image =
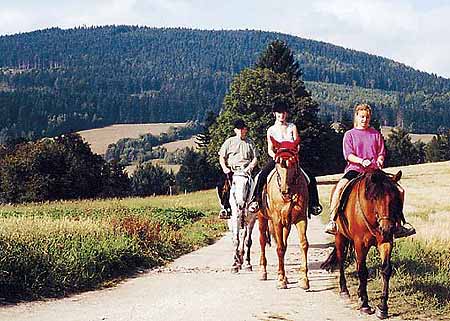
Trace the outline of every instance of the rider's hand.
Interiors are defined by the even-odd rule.
[[[369,167],[372,163],[371,160],[367,159],[363,159],[363,162],[362,160],[361,165],[365,168]]]
[[[244,168],[243,172],[248,175],[251,175],[252,171],[252,168],[248,166],[249,167]]]
[[[227,176],[230,172],[231,174],[231,170],[227,167],[224,167],[223,170],[223,171]]]
[[[384,161],[383,157],[378,157],[377,160],[377,164],[378,168],[382,169],[383,167]]]

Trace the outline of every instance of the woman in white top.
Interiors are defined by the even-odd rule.
[[[257,211],[261,205],[262,191],[267,180],[267,178],[270,173],[275,167],[275,150],[272,143],[271,137],[280,142],[285,141],[295,141],[299,135],[295,124],[287,122],[288,110],[288,104],[282,101],[275,101],[272,108],[275,118],[275,123],[267,131],[267,135],[268,153],[270,157],[268,161],[261,171],[257,180],[252,203],[250,205],[250,211]],[[317,216],[323,209],[319,203],[317,188],[317,184],[314,175],[307,174],[309,178],[309,213]]]

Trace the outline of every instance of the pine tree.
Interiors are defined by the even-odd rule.
[[[275,40],[269,44],[265,51],[261,54],[258,60],[255,65],[256,68],[269,69],[277,73],[286,73],[289,79],[293,81],[300,79],[301,73],[298,62],[296,61],[292,52],[285,42],[279,40]]]
[[[423,146],[419,144],[415,145],[411,140],[409,133],[405,130],[401,128],[394,128],[391,132],[386,142],[387,154],[386,164],[389,166],[401,166],[415,164],[419,163],[423,157],[423,152],[417,148],[422,148]]]

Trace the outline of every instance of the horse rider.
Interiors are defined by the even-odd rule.
[[[222,145],[218,153],[220,165],[224,174],[220,179],[217,185],[217,190],[219,197],[221,208],[219,214],[219,218],[228,219],[231,215],[231,211],[229,201],[229,195],[223,192],[225,181],[231,182],[233,173],[237,171],[244,172],[251,176],[251,174],[257,163],[258,152],[253,142],[247,137],[248,127],[242,119],[238,119],[234,121],[234,131],[235,135],[227,139]]]
[[[325,233],[334,234],[337,232],[336,220],[341,194],[348,182],[355,178],[362,173],[383,167],[385,156],[385,148],[383,138],[379,131],[370,126],[370,122],[372,114],[372,108],[367,104],[357,104],[354,110],[354,128],[344,133],[343,142],[343,153],[347,163],[343,176],[338,182],[331,198],[330,211],[330,219],[325,229]],[[415,230],[410,224],[405,221],[403,211],[401,211],[400,218],[401,222],[397,222],[394,234],[396,238],[408,236],[415,234]],[[404,189],[397,183],[400,194],[403,206],[404,194]],[[403,226],[402,223],[409,225],[409,227]]]
[[[267,178],[270,173],[275,167],[275,162],[274,160],[276,151],[270,138],[271,137],[280,142],[286,141],[293,142],[299,138],[299,137],[296,125],[287,121],[288,113],[288,104],[283,100],[276,100],[272,105],[272,111],[275,118],[274,124],[267,131],[267,139],[268,153],[270,157],[264,168],[260,172],[257,179],[256,186],[249,208],[250,212],[257,212],[262,205],[262,192],[267,180]],[[314,215],[317,215],[321,213],[322,207],[319,202],[316,180],[314,176],[307,173],[302,169],[307,177],[308,184],[309,199],[308,212]]]

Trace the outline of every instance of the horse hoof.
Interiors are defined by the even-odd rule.
[[[365,307],[361,307],[360,309],[360,312],[367,315],[370,315],[374,313],[374,310],[369,306]]]
[[[239,269],[239,267],[237,266],[232,266],[234,267],[231,267],[230,271],[232,271],[230,272],[234,274],[238,273]]]
[[[265,281],[267,280],[267,274],[268,273],[264,272],[260,274],[260,280]]]
[[[377,307],[375,312],[376,316],[380,319],[384,319],[388,318],[388,314],[387,310],[381,310],[381,309]]]
[[[243,269],[248,272],[251,272],[252,270],[252,265],[245,265]]]
[[[309,281],[308,279],[301,279],[299,282],[299,284],[300,288],[304,290],[308,290],[310,288]]]
[[[277,285],[277,288],[280,289],[287,289],[287,282],[285,281],[279,281]]]
[[[342,299],[349,300],[350,298],[350,296],[348,292],[344,291],[345,292],[340,292],[340,296]]]

